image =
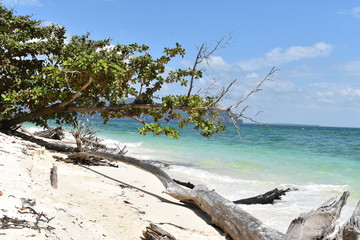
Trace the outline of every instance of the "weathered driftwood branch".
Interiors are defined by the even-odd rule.
[[[188,188],[192,189],[196,186],[190,182],[185,182],[174,179],[173,180],[174,182],[182,186],[184,186]]]
[[[57,167],[58,166],[54,165],[53,166],[50,170],[50,178],[51,186],[56,189],[57,189],[58,185],[58,178],[57,171]]]
[[[49,128],[43,131],[39,131],[34,133],[34,135],[45,138],[58,140],[62,140],[65,136],[64,131],[62,127],[53,128],[49,127]]]
[[[23,133],[16,131],[10,131],[5,133],[16,136],[28,141],[29,141],[44,147],[49,150],[52,150],[60,152],[74,152],[75,150],[75,148],[71,146],[62,144],[50,143],[38,138],[33,137]]]
[[[360,201],[359,201],[356,208],[353,213],[352,216],[346,224],[342,229],[342,233],[338,234],[338,237],[335,239],[338,240],[342,239],[347,240],[359,240],[360,238]]]
[[[16,131],[3,131],[7,134],[13,135],[34,143],[44,147],[49,150],[52,150],[60,152],[76,152],[78,151],[76,147],[69,146],[69,145],[54,143],[50,143],[38,138],[31,136],[28,135],[24,133]],[[121,155],[125,155],[127,153],[126,146],[126,145],[121,148],[120,146],[117,146],[117,148],[108,148],[104,145],[100,144],[96,150],[100,149],[105,152],[112,152],[117,153]],[[105,146],[105,148],[102,147]]]
[[[165,192],[176,199],[185,202],[191,203],[196,205],[211,217],[212,224],[216,225],[222,229],[234,240],[246,239],[249,240],[257,240],[261,239],[272,240],[278,240],[283,238],[283,234],[273,229],[267,227],[259,220],[243,210],[237,205],[212,190],[207,189],[205,185],[198,185],[193,189],[182,188],[181,186],[174,182],[170,176],[161,169],[155,166],[148,161],[144,161],[129,157],[115,155],[107,153],[90,152],[93,156],[103,157],[115,161],[119,161],[130,164],[153,174],[160,180],[166,189]]]
[[[21,208],[17,208],[18,213],[23,214],[31,214],[31,218],[30,220],[28,216],[26,219],[22,219],[9,217],[5,215],[1,218],[0,219],[0,229],[17,229],[28,228],[36,230],[40,232],[42,228],[43,229],[50,231],[54,229],[56,229],[48,224],[54,217],[50,218],[43,212],[38,212],[32,207],[36,204],[36,200],[32,199],[27,199],[23,198],[21,199],[23,204]]]
[[[118,165],[112,163],[106,159],[105,159],[102,157],[98,157],[87,153],[83,153],[79,154],[80,153],[76,153],[68,155],[68,158],[64,158],[60,157],[54,155],[53,157],[58,161],[62,161],[66,163],[70,163],[79,165],[98,166],[103,166],[118,167]]]
[[[326,202],[319,208],[315,211],[309,211],[311,212],[301,214],[300,216],[292,221],[289,227],[285,236],[284,240],[300,240],[323,239],[327,239],[326,235],[334,230],[336,225],[335,221],[339,218],[342,208],[346,203],[347,199],[349,195],[349,192],[344,192],[342,196],[337,202],[335,198],[330,199]]]
[[[326,230],[328,231],[324,231],[324,235],[323,240],[360,240],[360,202],[359,202],[353,213],[351,217],[348,221],[343,223],[339,223],[333,222],[331,226]]]
[[[147,228],[146,226],[146,231],[143,231],[143,236],[144,236],[146,240],[176,240],[176,238],[172,235],[158,226],[154,224],[150,223],[150,224]]]
[[[78,129],[75,131],[71,130],[71,132],[73,136],[75,139],[77,147],[76,146],[76,151],[79,152],[83,152],[83,148],[82,144],[83,145],[80,137],[81,129],[79,126]]]
[[[236,204],[242,204],[246,205],[257,204],[273,204],[275,199],[276,200],[280,200],[282,195],[285,195],[287,191],[297,190],[295,189],[290,189],[290,188],[283,190],[279,190],[276,188],[274,189],[269,191],[263,194],[258,195],[254,197],[232,201]],[[184,182],[174,179],[173,179],[176,183],[182,186],[192,189],[196,186],[190,182]]]
[[[282,195],[285,195],[287,191],[291,191],[293,190],[289,188],[284,190],[279,190],[276,188],[272,190],[260,195],[254,197],[243,199],[237,200],[233,202],[236,204],[244,204],[248,205],[255,204],[273,204],[274,202],[274,200],[280,200]]]

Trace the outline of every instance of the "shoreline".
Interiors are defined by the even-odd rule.
[[[64,154],[51,151],[32,143],[0,133],[0,171],[5,174],[0,175],[0,190],[3,196],[0,196],[1,216],[14,217],[32,222],[36,220],[33,214],[22,214],[17,211],[24,205],[21,199],[35,199],[36,203],[32,208],[38,213],[42,212],[51,220],[47,223],[41,222],[41,226],[45,228],[49,226],[54,229],[50,231],[43,229],[39,232],[30,228],[0,230],[0,239],[22,239],[26,237],[38,239],[142,239],[142,232],[150,223],[161,224],[160,226],[178,239],[226,239],[224,233],[207,223],[208,217],[199,210],[189,208],[161,192],[165,189],[156,177],[135,167],[120,163],[118,168],[106,167],[85,167],[56,161],[52,156],[64,156]],[[58,168],[58,189],[53,189],[50,184],[49,173],[54,163]]]
[[[157,178],[151,175],[146,178],[147,173],[134,167],[119,163],[119,170],[108,167],[82,167],[75,165],[68,171],[85,174],[88,178],[80,178],[80,182],[87,182],[92,179],[91,183],[87,184],[81,195],[98,202],[104,200],[99,195],[103,194],[107,199],[108,204],[114,206],[116,211],[121,211],[117,209],[122,205],[122,211],[127,208],[133,211],[128,217],[125,212],[119,215],[125,223],[119,224],[115,228],[128,229],[136,229],[123,232],[114,231],[123,239],[141,239],[141,233],[149,224],[152,218],[158,223],[168,223],[160,226],[180,239],[186,238],[209,239],[225,239],[224,235],[213,227],[207,224],[208,220],[201,211],[186,208],[176,200],[162,193],[164,188]],[[291,221],[302,213],[317,209],[323,203],[333,197],[338,197],[346,190],[346,186],[310,184],[303,185],[289,184],[282,184],[260,180],[246,180],[209,172],[205,169],[196,168],[197,165],[191,165],[179,162],[165,161],[166,168],[164,170],[173,178],[183,181],[189,181],[196,184],[204,184],[231,200],[250,197],[264,193],[274,188],[296,188],[300,190],[287,193],[283,198],[272,205],[240,205],[241,208],[260,220],[267,226],[285,233]],[[47,169],[41,170],[46,176],[42,183],[49,192],[49,171],[55,159],[50,156],[52,153],[42,148],[46,157],[40,155],[34,158],[47,158]],[[344,208],[339,221],[347,220],[352,213],[358,200],[350,196],[348,203]],[[90,209],[80,207],[88,204],[81,200],[76,207],[86,212],[104,208],[104,212],[112,212],[109,208],[94,204]],[[144,157],[139,151],[138,147],[145,149],[136,142],[130,149],[135,150],[129,152],[129,156],[141,159]],[[99,213],[97,224],[107,226],[106,220],[117,222],[120,219],[104,217]],[[70,179],[74,178],[70,173],[59,178],[59,187],[63,177],[67,185],[72,186]],[[101,184],[118,186],[102,193]],[[105,237],[99,235],[97,239],[119,239],[108,233]],[[105,138],[106,145],[118,141],[114,139]],[[163,221],[158,217],[162,212],[167,212],[163,217],[171,220]],[[73,143],[72,139],[66,138],[60,142]],[[139,220],[137,227],[128,226]],[[125,196],[111,194],[119,191]],[[76,188],[65,191],[79,192]],[[157,152],[155,151],[153,160],[155,161]],[[95,229],[95,227],[86,226],[85,228]],[[2,159],[2,150],[0,146],[0,155]],[[59,167],[59,174],[64,167]],[[130,184],[130,188],[120,186],[125,186]],[[167,206],[174,205],[174,209]],[[130,231],[133,235],[126,235]],[[77,199],[81,196],[73,196]],[[72,221],[70,218],[64,221]],[[126,195],[128,199],[123,200]],[[127,205],[124,201],[131,203]],[[2,166],[0,161],[0,171]],[[132,167],[136,170],[131,171]],[[68,196],[72,194],[67,192]],[[90,234],[88,238],[92,239]],[[79,179],[77,175],[75,179]],[[113,232],[108,229],[106,231]]]

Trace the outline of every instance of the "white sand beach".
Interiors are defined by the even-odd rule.
[[[209,219],[201,211],[189,208],[162,192],[164,188],[158,179],[152,175],[134,167],[119,163],[119,168],[107,167],[85,167],[56,161],[54,155],[65,157],[65,155],[57,152],[49,151],[38,145],[10,136],[0,133],[0,218],[8,217],[14,219],[27,220],[32,227],[37,229],[26,228],[18,229],[0,229],[0,239],[71,239],[75,240],[92,239],[119,239],[128,240],[142,239],[142,232],[151,223],[159,224],[160,227],[169,232],[178,239],[189,239],[208,240],[226,239],[223,232],[208,224]],[[50,168],[55,164],[58,168],[58,189],[52,188],[50,182]]]

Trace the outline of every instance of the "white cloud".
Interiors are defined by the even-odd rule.
[[[254,71],[257,71],[263,68],[270,68],[274,66],[279,67],[280,65],[290,63],[304,59],[313,58],[325,57],[329,55],[334,48],[332,45],[323,42],[319,42],[311,46],[292,46],[286,49],[280,48],[275,48],[264,54],[264,56],[249,59],[232,63],[227,62],[225,59],[220,56],[212,56],[201,64],[201,67],[207,69],[211,72],[218,73],[235,72],[240,73],[252,71],[245,77],[249,78],[253,78],[255,73]],[[185,67],[192,67],[192,62],[184,60],[180,63]]]
[[[275,48],[271,50],[262,57],[247,60],[238,62],[237,65],[242,69],[246,71],[253,71],[265,67],[278,66],[284,64],[289,63],[303,59],[310,58],[324,57],[329,55],[333,49],[333,46],[329,44],[323,42],[319,42],[311,46],[293,46],[286,49],[279,48]]]
[[[315,65],[303,60],[328,56],[333,51],[334,47],[328,43],[321,42],[308,46],[292,46],[288,48],[274,48],[259,57],[237,62],[228,62],[220,56],[213,56],[207,67],[210,76],[215,76],[219,79],[216,86],[220,88],[227,85],[231,80],[238,79],[228,96],[224,100],[222,104],[227,106],[245,96],[262,80],[274,64],[281,69],[271,78],[275,81],[268,81],[260,88],[264,89],[251,96],[241,107],[248,105],[247,116],[254,116],[257,120],[266,122],[316,124],[328,126],[349,126],[360,127],[360,84],[352,78],[346,79],[346,76],[360,77],[360,58],[335,67],[328,64],[326,70],[320,69]],[[210,79],[201,79],[200,83],[205,85],[210,83]],[[284,67],[280,64],[295,63],[297,64]],[[255,116],[259,111],[264,111],[261,115]]]
[[[210,56],[209,60],[208,58],[207,60],[204,67],[209,67],[211,69],[215,71],[227,71],[231,69],[231,64],[230,64],[224,60],[221,56]],[[207,63],[207,66],[206,65]]]
[[[253,72],[248,74],[247,73],[246,78],[251,79],[253,78],[254,79],[260,78],[259,77],[258,73]]]
[[[351,126],[360,127],[360,83],[354,82],[332,82],[314,83],[310,84],[298,83],[291,81],[291,76],[288,76],[288,72],[283,72],[279,71],[277,76],[274,76],[274,81],[265,82],[262,87],[263,91],[257,93],[250,97],[244,104],[250,106],[247,112],[247,116],[254,116],[259,110],[264,112],[255,118],[260,121],[278,123],[292,123],[315,124],[330,126]],[[248,79],[248,84],[244,81],[240,82],[236,85],[231,93],[230,99],[236,99],[244,95],[256,86],[256,81],[250,81],[253,79]],[[259,73],[259,76],[265,75]]]
[[[21,5],[25,5],[25,6],[27,5],[36,6],[40,7],[44,5],[43,4],[40,0],[3,0],[3,3],[6,5],[10,5],[14,6]]]
[[[351,14],[352,16],[356,17],[360,17],[360,7],[356,7],[352,9]]]
[[[348,15],[358,18],[360,18],[360,7],[355,7],[350,10],[341,10],[337,13],[342,14]]]

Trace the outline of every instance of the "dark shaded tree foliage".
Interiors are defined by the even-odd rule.
[[[162,119],[170,120],[176,118],[181,128],[191,123],[204,136],[209,137],[226,129],[222,122],[203,117],[209,112],[214,116],[220,111],[226,111],[234,118],[243,117],[242,113],[235,116],[232,111],[234,106],[220,109],[219,102],[228,90],[228,87],[218,94],[213,96],[196,94],[192,93],[194,81],[202,76],[202,71],[198,69],[198,64],[210,55],[214,49],[207,54],[203,44],[196,59],[194,66],[188,69],[180,69],[168,72],[165,77],[166,66],[174,57],[184,57],[185,51],[179,44],[172,48],[165,48],[162,56],[155,58],[149,54],[149,47],[145,45],[134,44],[126,45],[119,44],[113,45],[110,39],[100,40],[92,40],[88,34],[80,36],[72,36],[70,40],[66,39],[64,27],[53,24],[45,26],[39,21],[33,20],[31,16],[18,16],[12,11],[0,4],[0,129],[10,129],[24,122],[32,122],[42,126],[47,126],[47,120],[54,120],[59,124],[75,124],[79,116],[99,112],[106,123],[110,118],[118,118],[129,117],[138,121],[142,113],[154,117],[155,121]],[[156,122],[144,125],[140,130],[141,135],[152,131],[154,135],[165,134],[175,139],[180,135],[175,129]],[[183,95],[169,95],[159,99],[159,92],[165,84],[179,84],[189,90]],[[127,103],[126,98],[136,98],[133,103]],[[218,42],[216,49],[222,42]]]

